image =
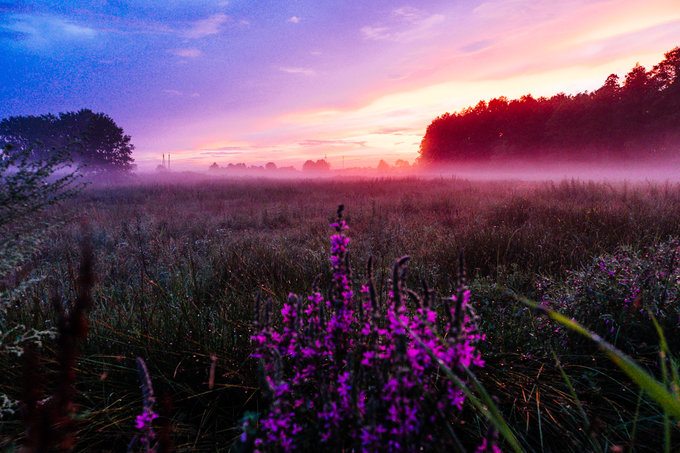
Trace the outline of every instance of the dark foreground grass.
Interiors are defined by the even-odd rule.
[[[524,448],[533,451],[604,450],[614,446],[637,451],[657,451],[663,439],[663,412],[640,393],[625,375],[607,362],[594,346],[553,334],[507,291],[537,297],[546,278],[561,282],[602,254],[615,253],[623,244],[637,251],[680,235],[680,187],[668,184],[616,185],[570,181],[555,183],[483,182],[408,179],[361,181],[207,181],[181,184],[147,183],[89,189],[70,203],[74,218],[57,232],[51,232],[45,246],[26,268],[38,279],[14,299],[2,318],[3,332],[18,324],[44,331],[55,324],[57,315],[51,302],[55,293],[67,300],[76,298],[81,239],[87,230],[96,262],[96,283],[88,337],[76,366],[78,451],[124,451],[135,434],[135,418],[143,406],[135,358],[145,360],[158,398],[167,401],[166,415],[172,419],[172,438],[179,451],[225,451],[240,434],[239,421],[246,411],[263,411],[252,344],[254,301],[257,293],[271,296],[279,309],[290,292],[305,294],[319,273],[321,288],[329,284],[328,237],[336,206],[343,202],[352,240],[350,254],[359,281],[363,280],[363,263],[372,255],[377,293],[386,294],[393,261],[405,254],[411,255],[409,285],[417,287],[422,278],[443,298],[454,292],[460,252],[464,255],[475,307],[488,340],[480,345],[488,366],[477,376],[493,396]],[[4,352],[0,358],[0,393],[19,400],[24,384],[21,356]],[[19,412],[6,411],[1,420],[0,445],[7,449],[22,442],[24,429]],[[488,424],[468,407],[456,426],[465,445],[473,445],[484,433]],[[47,378],[46,395],[55,390],[48,385],[57,375],[57,342],[47,339],[39,353]],[[635,357],[657,375],[654,337]],[[214,356],[214,381],[209,379]]]

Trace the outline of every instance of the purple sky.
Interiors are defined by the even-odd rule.
[[[414,160],[424,131],[434,117],[496,96],[551,95],[561,91],[571,93],[598,88],[611,72],[624,76],[637,61],[649,68],[663,58],[663,53],[680,44],[680,0],[562,0],[421,1],[417,2],[292,0],[284,1],[222,1],[168,0],[63,2],[48,1],[0,2],[0,117],[88,109],[107,113],[134,139],[136,160],[141,170],[155,168],[164,152],[172,154],[175,168],[204,168],[212,162],[293,165],[327,156],[334,169],[340,167],[344,155],[345,166],[374,165],[382,158],[392,164],[396,159]]]

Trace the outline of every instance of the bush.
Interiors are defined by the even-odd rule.
[[[647,248],[642,251],[636,251],[629,247],[620,247],[613,253],[597,257],[582,270],[570,272],[565,281],[559,282],[546,278],[539,285],[542,292],[542,302],[549,307],[577,320],[596,333],[630,352],[640,352],[647,345],[656,345],[658,341],[657,333],[649,317],[654,316],[665,330],[674,331],[680,318],[680,243],[676,238]]]
[[[46,161],[29,161],[30,151],[10,152],[10,147],[5,147],[0,150],[0,242],[0,354],[22,355],[26,347],[32,346],[41,347],[44,341],[55,337],[56,333],[52,328],[32,328],[21,324],[8,321],[6,314],[13,301],[21,291],[37,280],[27,278],[31,270],[30,261],[38,252],[43,243],[47,231],[54,226],[42,219],[36,218],[36,214],[48,207],[76,193],[83,186],[76,183],[76,173],[66,171],[60,176],[54,176],[69,166],[70,162],[64,153],[55,152]],[[0,393],[0,420],[5,415],[13,415],[18,403],[7,395]]]
[[[0,235],[3,239],[0,249],[0,296],[10,286],[12,278],[21,273],[19,268],[34,254],[48,225],[34,214],[78,192],[83,186],[75,183],[77,177],[75,173],[68,171],[69,160],[66,154],[55,152],[47,161],[29,161],[29,152],[10,153],[10,147],[5,147],[0,152]],[[55,176],[61,172],[62,176]]]

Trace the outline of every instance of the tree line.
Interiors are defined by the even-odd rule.
[[[644,159],[669,156],[680,151],[680,46],[664,54],[665,58],[649,71],[638,63],[633,67],[622,82],[615,73],[608,76],[603,86],[594,91],[570,95],[562,93],[549,97],[534,98],[529,94],[513,100],[502,97],[480,102],[457,113],[446,113],[436,118],[428,127],[419,149],[421,163],[486,162],[497,160],[600,160],[604,161],[617,160]]]
[[[105,113],[95,113],[88,109],[82,109],[76,112],[65,112],[57,115],[49,114],[34,116],[16,116],[0,120],[0,158],[15,159],[19,156],[33,162],[49,161],[57,153],[64,154],[75,164],[81,166],[86,173],[99,173],[105,171],[117,171],[128,172],[134,169],[132,153],[134,147],[129,136]]]

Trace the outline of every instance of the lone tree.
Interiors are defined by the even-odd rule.
[[[315,162],[312,160],[308,160],[304,162],[302,169],[307,172],[326,172],[330,171],[330,164],[324,159],[320,159]]]
[[[54,152],[65,151],[75,164],[80,164],[86,173],[98,173],[114,171],[128,172],[134,169],[132,154],[134,147],[131,143],[131,138],[105,113],[95,113],[88,109],[83,109],[77,112],[67,112],[57,115],[25,116],[11,117],[0,121],[0,146],[10,146],[14,153],[20,153],[33,161],[47,161]]]
[[[389,164],[383,160],[381,159],[377,167],[377,170],[382,172],[389,171],[391,168]]]

